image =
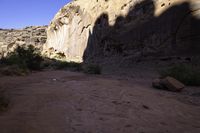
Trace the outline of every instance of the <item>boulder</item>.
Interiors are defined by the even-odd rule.
[[[178,92],[182,91],[182,89],[186,86],[184,84],[172,77],[167,77],[161,80],[161,85],[162,85],[166,88],[171,91]]]
[[[179,92],[183,90],[182,89],[186,86],[184,84],[172,77],[168,77],[170,76],[167,77],[162,79],[156,79],[152,82],[152,86],[155,88],[160,89],[167,90],[175,92]]]

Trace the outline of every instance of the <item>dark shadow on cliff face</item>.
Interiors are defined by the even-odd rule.
[[[145,0],[142,2],[137,4],[133,7],[128,10],[130,10],[127,16],[118,16],[114,25],[112,26],[109,25],[109,19],[107,14],[103,14],[96,20],[95,25],[92,31],[90,31],[88,41],[87,47],[84,53],[84,62],[97,62],[106,58],[112,57],[119,56],[123,58],[131,57],[132,59],[137,58],[149,57],[176,56],[187,56],[200,55],[200,20],[191,14],[195,12],[190,7],[190,3],[184,2],[180,4],[169,7],[168,9],[158,16],[155,16],[155,8],[153,0]],[[169,6],[172,3],[168,3],[169,5],[159,5],[162,6]]]

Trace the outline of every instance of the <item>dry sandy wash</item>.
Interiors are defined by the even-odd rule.
[[[76,73],[64,71],[46,71],[35,73],[25,77],[4,77],[0,78],[0,84],[6,89],[11,102],[11,104],[8,111],[0,114],[0,133],[200,133],[200,98],[186,94],[188,89],[198,89],[196,88],[187,88],[181,93],[176,93],[152,89],[151,84],[152,79],[135,78],[125,78],[101,75],[101,76],[86,75],[81,73]]]

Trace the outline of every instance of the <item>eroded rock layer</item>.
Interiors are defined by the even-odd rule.
[[[75,61],[79,62],[92,60],[97,61],[97,60],[111,57],[118,56],[128,59],[153,56],[155,57],[159,56],[194,55],[200,54],[200,1],[194,0],[75,0],[63,7],[56,15],[49,26],[47,32],[48,39],[43,49],[51,56],[51,52],[57,52],[64,53],[69,61]]]
[[[27,27],[23,29],[18,30],[14,29],[0,29],[0,55],[3,56],[3,55],[5,56],[8,52],[12,51],[18,46],[23,46],[32,45],[42,50],[43,45],[46,41],[47,37],[46,36],[46,26],[30,26],[32,27]]]

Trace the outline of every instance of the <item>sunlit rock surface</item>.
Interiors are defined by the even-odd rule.
[[[44,51],[48,56],[52,56],[52,52],[57,53],[64,53],[68,61],[74,61],[79,62],[91,60],[98,60],[98,56],[102,59],[115,56],[119,56],[125,59],[132,59],[153,56],[157,57],[160,56],[192,55],[199,54],[200,46],[200,2],[197,0],[74,0],[74,1],[64,6],[55,16],[48,28],[47,33],[47,42],[44,46]]]
[[[30,26],[32,27],[27,27],[23,29],[0,29],[0,54],[1,56],[5,56],[8,52],[12,51],[18,46],[23,46],[32,45],[42,50],[44,42],[45,44],[46,42],[47,37],[46,36],[46,32],[47,26]]]

